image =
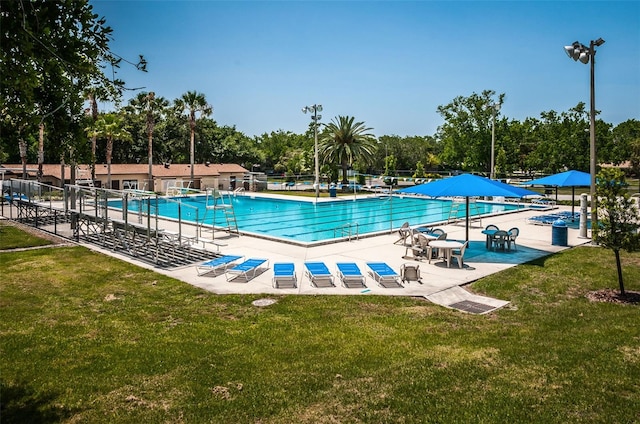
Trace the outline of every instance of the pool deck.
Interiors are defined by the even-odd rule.
[[[547,213],[542,211],[525,211],[483,218],[482,223],[472,222],[469,232],[470,245],[465,254],[464,267],[460,270],[454,260],[449,269],[441,260],[419,261],[405,258],[406,246],[394,243],[399,239],[397,232],[349,241],[310,247],[304,247],[243,235],[239,236],[216,230],[215,241],[221,244],[219,253],[241,255],[245,258],[266,258],[270,267],[248,281],[228,282],[225,275],[198,275],[196,265],[170,269],[160,269],[144,263],[140,265],[214,293],[221,294],[336,295],[360,295],[420,296],[446,306],[457,300],[470,300],[499,307],[504,306],[508,301],[476,298],[462,287],[485,276],[498,272],[525,262],[583,244],[590,244],[591,239],[579,237],[579,230],[568,228],[568,246],[552,245],[552,226],[527,224],[526,218]],[[385,288],[378,285],[368,274],[366,263],[372,261],[385,262],[399,273],[402,264],[419,264],[423,283],[413,282],[405,284],[403,288]],[[495,224],[501,229],[520,228],[520,234],[516,242],[518,250],[507,252],[488,251],[485,246],[485,236],[480,232],[488,224]],[[305,274],[304,261],[323,261],[335,277],[335,287],[319,288],[312,286]],[[355,262],[366,277],[366,288],[346,288],[342,286],[336,271],[336,262]],[[273,264],[277,262],[291,262],[295,264],[298,282],[296,288],[273,288]],[[447,239],[465,240],[465,223],[438,226],[448,233]],[[571,210],[569,207],[560,207],[553,211]],[[215,252],[215,245],[206,247]],[[124,260],[136,261],[129,257]],[[104,253],[114,255],[113,251]]]

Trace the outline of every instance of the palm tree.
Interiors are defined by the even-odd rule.
[[[177,111],[181,114],[188,110],[188,112],[190,131],[190,164],[191,173],[190,177],[193,182],[194,178],[194,163],[195,149],[194,145],[196,122],[196,113],[200,113],[200,117],[212,115],[213,107],[206,102],[205,94],[189,91],[180,98],[174,101],[174,105]]]
[[[339,116],[327,124],[323,133],[319,148],[321,154],[325,162],[329,162],[340,163],[343,173],[342,184],[348,184],[347,173],[349,165],[357,161],[364,163],[370,163],[376,148],[376,140],[373,134],[367,132],[373,129],[365,126],[363,122],[358,122],[354,123],[354,117]]]
[[[150,188],[153,188],[153,138],[156,119],[161,117],[170,103],[163,97],[156,97],[154,92],[147,93],[143,92],[138,94],[135,98],[131,99],[125,110],[140,115],[145,114],[146,118],[146,129],[148,137],[148,176]]]
[[[131,135],[127,130],[123,128],[123,118],[119,115],[115,113],[109,113],[100,116],[93,126],[86,129],[87,132],[90,137],[103,137],[107,139],[106,151],[107,171],[107,188],[111,189],[111,162],[113,150],[113,144],[114,140],[131,141]]]

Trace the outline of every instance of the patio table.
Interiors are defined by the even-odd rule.
[[[481,231],[481,233],[486,235],[486,246],[487,250],[490,250],[491,246],[492,239],[496,232],[500,230],[496,229],[486,229]]]
[[[434,240],[429,243],[429,246],[439,249],[442,253],[442,257],[447,264],[448,269],[450,267],[451,253],[454,249],[459,249],[463,247],[463,243],[457,241],[451,240]]]

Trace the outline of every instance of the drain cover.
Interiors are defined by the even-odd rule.
[[[252,305],[259,307],[263,307],[272,305],[272,304],[276,303],[276,300],[272,299],[264,298],[263,299],[259,299],[252,302]]]
[[[468,301],[463,301],[459,302],[449,305],[449,307],[461,310],[462,311],[476,314],[480,314],[496,309],[494,306],[484,304],[466,300]]]

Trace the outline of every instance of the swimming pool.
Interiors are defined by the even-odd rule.
[[[452,216],[464,219],[465,213],[464,204],[450,200],[428,199],[415,196],[375,196],[353,199],[337,198],[330,201],[295,200],[249,195],[231,197],[226,195],[223,199],[224,205],[231,206],[240,232],[284,241],[304,244],[330,241],[356,235],[360,236],[393,231],[406,222],[414,226],[445,222]],[[224,211],[207,208],[207,196],[189,196],[178,198],[152,200],[152,209],[156,209],[159,216],[177,219],[180,204],[180,218],[183,222],[187,221],[196,222],[210,228],[214,221],[215,213],[215,226],[227,228],[228,224]],[[521,205],[510,203],[475,202],[470,209],[470,215],[481,215],[502,213],[524,209]],[[132,212],[138,210],[141,203],[129,201],[128,210]],[[218,198],[218,206],[222,202]]]

